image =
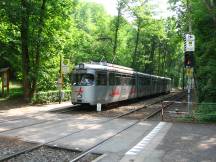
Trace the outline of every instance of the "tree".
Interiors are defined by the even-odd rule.
[[[180,49],[182,42],[178,35],[179,31],[175,31],[176,19],[168,20],[158,20],[153,17],[151,6],[144,0],[118,0],[118,16],[109,16],[101,5],[95,3],[76,0],[51,0],[49,1],[45,0],[37,1],[21,0],[20,2],[13,0],[9,1],[3,0],[0,3],[1,8],[0,13],[1,18],[0,25],[0,40],[1,54],[0,66],[10,66],[14,74],[14,79],[23,81],[24,95],[26,100],[30,100],[35,93],[41,91],[56,90],[56,83],[59,73],[59,69],[60,55],[71,60],[71,64],[75,65],[81,62],[98,61],[105,60],[109,62],[113,62],[113,57],[115,57],[115,62],[119,64],[132,67],[139,71],[146,72],[158,75],[170,76],[175,79],[176,86],[179,80],[179,73],[180,65],[179,60],[183,54]],[[65,85],[71,85],[67,77]],[[132,18],[130,21],[125,17],[130,15]]]
[[[190,1],[191,11],[192,25],[193,29],[193,33],[196,37],[195,63],[194,71],[195,70],[194,76],[197,83],[197,87],[199,100],[201,102],[205,101],[212,102],[216,100],[215,95],[216,97],[216,90],[214,85],[216,84],[215,73],[216,65],[215,61],[216,57],[215,53],[216,49],[216,41],[215,18],[216,14],[215,9],[215,1],[209,0],[205,0],[199,1],[194,0]],[[188,20],[187,22],[188,15],[186,7],[187,7],[186,2],[188,1],[182,0],[170,1],[174,9],[178,9],[178,25],[182,33],[187,32]],[[181,4],[180,8],[178,4]]]

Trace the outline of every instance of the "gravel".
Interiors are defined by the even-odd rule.
[[[30,152],[23,154],[20,155],[11,159],[7,160],[7,162],[68,162],[78,155],[79,153],[79,152],[71,150],[60,148],[45,146],[44,146]],[[99,156],[100,155],[90,154],[88,155],[79,162],[89,162],[93,160]]]
[[[79,109],[77,109],[74,111],[68,112],[68,111],[65,113],[69,114],[69,113],[74,115],[75,114],[80,114],[98,117],[115,117],[129,112],[133,110],[139,109],[145,107],[145,106],[167,98],[168,97],[175,95],[177,94],[175,92],[174,94],[170,94],[154,98],[142,99],[141,99],[134,101],[123,101],[118,103],[114,103],[111,105],[107,105],[102,107],[102,111],[100,112],[96,112],[96,107],[85,106]],[[144,118],[145,117],[153,111],[151,106],[150,106],[151,108],[145,108],[134,113],[131,116],[127,116],[127,118],[136,119]],[[57,113],[61,113],[61,111],[59,112],[54,112]],[[142,111],[146,112],[144,114]],[[139,113],[142,112],[141,114],[141,116]],[[155,112],[155,109],[154,110]]]
[[[16,138],[2,137],[0,137],[0,156],[1,158],[15,153],[19,151],[24,150],[31,147],[35,145],[36,144],[25,142],[24,142]]]
[[[3,161],[6,162],[68,162],[71,160],[81,152],[60,148],[47,146],[43,146],[30,152],[23,154],[17,156],[8,160]],[[26,149],[29,149],[37,145],[39,144],[37,144],[22,141],[17,138],[5,137],[0,137],[0,158],[14,154]],[[80,162],[89,162],[93,160],[99,156],[100,155],[93,154],[89,154],[79,161]]]

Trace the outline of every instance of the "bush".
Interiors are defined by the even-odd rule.
[[[32,103],[47,103],[58,102],[59,100],[59,91],[54,91],[42,92],[42,91],[37,93],[33,96],[32,101]],[[62,101],[70,101],[71,97],[71,90],[63,90],[62,92],[63,96]]]
[[[199,121],[214,122],[216,122],[216,103],[200,103],[202,104],[198,104],[198,106],[196,110],[194,115],[195,119],[197,119]]]

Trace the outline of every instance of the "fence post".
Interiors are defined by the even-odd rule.
[[[164,116],[164,112],[163,108],[164,110],[164,105],[162,101],[162,103],[161,116],[161,120],[163,121],[164,119],[163,114]]]

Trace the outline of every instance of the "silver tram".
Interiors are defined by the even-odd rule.
[[[148,96],[165,93],[169,93],[171,88],[171,79],[169,78],[156,76],[138,72],[135,71],[131,68],[126,67],[107,63],[103,62],[92,62],[90,63],[83,63],[76,66],[72,76],[72,98],[71,100],[72,104],[86,104],[95,105],[99,103],[102,104],[106,104],[114,102],[120,101]]]

